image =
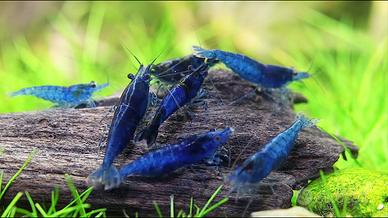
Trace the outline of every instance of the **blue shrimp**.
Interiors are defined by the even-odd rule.
[[[241,190],[248,190],[256,185],[264,178],[270,174],[270,172],[280,166],[283,161],[287,159],[293,147],[295,141],[300,131],[303,129],[314,125],[314,121],[306,118],[301,114],[294,123],[290,127],[279,134],[268,143],[260,150],[243,162],[243,164],[230,173],[226,179],[226,182],[230,183],[232,187],[231,192],[235,191],[239,192]]]
[[[123,92],[117,107],[116,107],[109,132],[107,142],[107,147],[102,165],[96,171],[89,175],[88,179],[88,183],[94,186],[105,185],[105,187],[114,187],[119,183],[120,179],[118,171],[112,164],[114,160],[132,140],[136,129],[146,112],[148,106],[149,98],[150,71],[152,64],[144,68],[143,65],[141,65],[136,76],[130,74],[127,76],[133,80],[130,83]]]
[[[293,69],[280,66],[272,65],[268,65],[260,63],[244,55],[238,54],[215,49],[213,50],[206,50],[202,48],[197,46],[193,46],[194,54],[195,56],[212,60],[218,60],[225,64],[225,65],[242,78],[255,84],[262,88],[281,88],[286,86],[290,82],[304,79],[310,77],[310,74],[303,72],[297,72]]]
[[[10,94],[13,98],[15,96],[26,95],[30,95],[46,100],[50,101],[56,104],[56,106],[63,107],[75,107],[79,105],[84,103],[88,106],[94,107],[95,105],[94,101],[91,98],[94,92],[96,92],[110,85],[107,83],[98,85],[93,81],[87,84],[81,84],[73,85],[68,87],[58,86],[40,86],[25,88]]]
[[[222,130],[214,130],[204,133],[190,136],[184,139],[180,142],[176,144],[172,144],[164,146],[161,148],[150,152],[144,155],[130,163],[122,167],[119,171],[120,177],[120,181],[131,175],[135,175],[151,177],[161,176],[161,175],[170,173],[185,166],[198,163],[203,160],[215,158],[216,152],[219,150],[220,146],[226,143],[234,130],[229,127]],[[110,189],[118,186],[119,184],[116,186],[105,186],[105,189]]]
[[[170,117],[173,113],[196,97],[207,74],[207,65],[203,64],[196,69],[189,75],[184,78],[181,82],[171,89],[168,93],[163,99],[155,114],[153,119],[147,127],[139,133],[137,138],[140,142],[140,140],[146,139],[148,146],[152,145],[155,141],[157,137],[159,128],[162,123]]]
[[[205,63],[205,58],[197,57],[193,55],[187,55],[187,56],[180,58],[171,59],[153,66],[151,74],[157,78],[161,81],[168,84],[175,84],[179,82],[183,78],[191,73],[190,66],[194,69],[199,68],[202,64],[206,64],[210,67],[217,63],[219,60],[210,60]]]

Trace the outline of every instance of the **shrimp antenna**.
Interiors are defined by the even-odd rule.
[[[160,52],[152,61],[150,64],[150,65],[154,64],[155,61],[160,57],[163,52]]]
[[[315,54],[313,58],[313,59],[307,71],[306,72],[310,74],[310,78],[311,78],[316,82],[317,82],[315,76],[316,75],[314,75],[310,73],[309,73],[311,69],[312,69],[315,62],[316,56]],[[306,82],[305,84],[304,80],[298,80],[297,82],[301,83],[303,86],[307,87]],[[314,74],[316,74],[315,72]]]
[[[161,51],[153,60],[150,64],[152,65],[164,52],[168,49],[167,47]]]
[[[317,76],[323,73],[324,72],[318,69],[314,74],[311,74],[311,77],[312,79],[321,90],[325,93],[327,93],[327,91],[322,85],[317,78]],[[313,65],[315,62],[317,55],[318,54],[314,55],[313,60],[310,65],[310,67],[309,67],[307,72],[308,72],[312,69]],[[302,81],[298,81],[301,82],[306,86],[306,84]]]
[[[197,33],[196,32],[195,36],[198,43],[200,47],[203,47],[201,42],[199,38]]]
[[[307,71],[308,72],[311,70],[315,61],[316,56],[314,56],[313,60],[310,65]]]
[[[129,48],[124,44],[126,43],[122,43],[123,48],[125,48],[136,60],[139,64],[139,65],[143,65],[134,53],[131,52]]]
[[[161,78],[174,75],[182,73],[183,72],[164,73],[169,71],[171,70],[175,67],[184,62],[186,60],[182,59],[180,61],[169,68],[160,73],[161,76],[157,76],[160,78]],[[185,72],[189,72],[187,71],[182,71]]]
[[[312,68],[313,68],[316,58],[317,55],[314,55],[313,59],[309,67],[306,72],[309,73]],[[311,77],[313,77],[313,76],[310,72]]]
[[[128,50],[136,60],[139,64],[139,65],[143,65],[142,64],[139,60],[136,55],[135,55],[129,50]]]
[[[106,73],[106,83],[108,83],[109,85],[110,81],[110,77],[109,73]]]

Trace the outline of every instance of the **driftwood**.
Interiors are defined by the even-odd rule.
[[[61,202],[66,202],[71,198],[64,180],[64,173],[72,176],[77,187],[81,190],[86,190],[86,177],[101,164],[104,152],[98,145],[101,134],[106,136],[113,113],[108,111],[118,98],[111,98],[98,103],[98,108],[84,109],[53,109],[35,112],[0,115],[0,146],[4,149],[4,153],[0,158],[0,165],[7,180],[19,168],[33,148],[38,148],[38,153],[28,167],[21,175],[6,195],[5,200],[9,200],[18,191],[28,191],[37,202],[49,201],[51,191],[55,186],[61,188]],[[278,133],[288,127],[296,118],[291,106],[284,106],[280,109],[270,100],[264,97],[259,93],[230,106],[232,101],[252,90],[252,86],[229,73],[216,72],[210,75],[205,84],[208,93],[205,100],[208,106],[207,110],[202,106],[194,106],[180,110],[162,125],[157,141],[162,144],[175,142],[180,138],[196,132],[200,132],[215,128],[233,127],[236,131],[226,146],[230,151],[231,163],[240,163],[247,157],[256,151]],[[128,178],[119,189],[109,191],[95,190],[88,201],[95,207],[108,207],[108,213],[122,215],[123,209],[132,214],[137,211],[140,216],[152,216],[156,214],[152,201],[156,201],[166,214],[169,209],[169,196],[174,195],[176,208],[187,209],[192,196],[198,205],[203,205],[219,185],[223,184],[223,178],[230,170],[231,166],[222,166],[217,169],[211,166],[200,165],[186,168],[157,179],[136,177]],[[273,172],[263,181],[266,185],[260,186],[258,196],[254,197],[248,212],[275,208],[289,208],[293,189],[302,188],[310,178],[315,177],[320,170],[330,170],[345,148],[316,127],[304,130],[300,135],[290,156],[280,169]],[[250,198],[241,198],[237,200],[233,195],[226,204],[211,214],[213,216],[241,216]],[[146,145],[142,142],[127,150],[116,160],[116,165],[120,166],[133,160],[146,152]],[[225,196],[231,188],[226,185],[217,199]],[[195,115],[190,118],[184,114],[184,110],[190,110]]]

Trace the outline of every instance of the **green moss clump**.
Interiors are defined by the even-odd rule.
[[[369,216],[388,216],[388,174],[357,168],[340,170],[336,172],[322,177],[308,184],[300,193],[297,201],[298,205],[305,207],[318,214],[324,216],[331,215],[336,215]]]

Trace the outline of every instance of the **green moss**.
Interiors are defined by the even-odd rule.
[[[298,205],[306,207],[318,214],[325,216],[330,214],[341,215],[343,216],[349,214],[353,216],[388,216],[388,174],[357,168],[351,168],[338,171],[329,175],[323,176],[319,179],[313,181],[306,187],[300,193],[297,201]]]

